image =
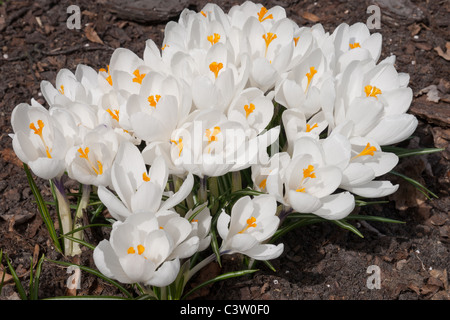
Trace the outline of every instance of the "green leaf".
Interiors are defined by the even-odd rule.
[[[28,298],[24,288],[21,283],[19,278],[14,268],[10,263],[8,255],[5,252],[5,259],[7,263],[9,269],[14,281],[20,297],[21,297],[22,300],[28,300]]]
[[[24,168],[29,184],[38,206],[38,209],[51,238],[57,250],[61,253],[63,252],[54,224],[47,207],[43,199],[42,195],[33,178],[28,166],[24,162],[23,164]]]
[[[92,250],[96,249],[95,248],[95,246],[90,244],[83,240],[79,239],[75,237],[70,236],[66,234],[61,236],[71,241],[76,242],[83,245]]]
[[[192,289],[182,297],[183,300],[188,296],[197,290],[203,287],[216,282],[228,279],[245,275],[253,273],[259,270],[256,269],[253,269],[249,270],[245,270],[233,272],[231,272],[220,275],[201,284]]]
[[[274,242],[287,233],[297,228],[304,226],[321,222],[327,221],[329,221],[322,218],[316,216],[314,217],[309,217],[301,219],[292,223],[290,223],[285,227],[278,229],[272,237],[270,241],[272,243]],[[286,217],[291,217],[291,215],[290,215]]]
[[[398,172],[391,170],[389,173],[393,174],[402,178],[406,181],[410,183],[414,186],[421,192],[429,199],[431,199],[432,198],[428,195],[431,195],[436,198],[438,198],[438,196],[421,184],[417,181]]]
[[[32,286],[30,286],[30,299],[33,300],[38,300],[39,283],[40,273],[41,275],[42,266],[44,259],[44,255],[42,255],[37,264],[36,269],[35,276],[34,274]]]
[[[75,264],[62,261],[58,261],[47,259],[46,258],[47,261],[55,263],[61,265],[69,267],[72,266],[76,266],[80,268],[81,270],[92,274],[93,275],[98,277],[111,284],[117,288],[122,292],[129,298],[132,298],[133,296],[132,294],[117,282],[105,276],[101,273],[98,271],[85,266]]]
[[[346,217],[345,216],[344,220],[363,220],[380,222],[387,223],[397,223],[402,224],[406,222],[402,221],[401,221],[383,217],[376,216],[358,215],[350,215]]]
[[[337,225],[342,228],[350,231],[354,233],[359,236],[359,237],[364,238],[364,237],[360,231],[355,227],[349,223],[344,220],[329,220],[331,221]]]
[[[109,296],[60,296],[56,297],[52,297],[43,299],[44,300],[129,300],[129,299],[121,297]]]
[[[409,149],[399,147],[389,146],[383,146],[382,149],[385,152],[390,152],[396,154],[399,158],[417,155],[421,155],[434,153],[443,151],[445,149],[441,148],[429,148]]]

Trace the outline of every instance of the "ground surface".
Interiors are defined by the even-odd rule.
[[[285,253],[274,262],[276,273],[261,265],[259,271],[253,275],[222,282],[197,292],[191,299],[252,299],[256,300],[311,299],[382,300],[449,299],[448,274],[450,270],[450,221],[449,217],[450,153],[450,79],[450,5],[448,1],[369,1],[262,1],[268,7],[280,5],[286,9],[288,16],[303,26],[321,22],[329,33],[340,23],[366,22],[370,14],[365,11],[370,4],[378,4],[381,9],[381,29],[377,30],[383,35],[383,57],[393,54],[397,56],[397,71],[409,73],[415,97],[410,110],[420,121],[415,137],[404,145],[412,147],[441,147],[445,152],[402,159],[396,170],[421,182],[438,195],[438,199],[428,200],[412,186],[393,175],[388,178],[401,184],[399,191],[388,199],[390,203],[360,208],[366,213],[401,220],[406,224],[354,223],[365,236],[361,238],[334,225],[320,224],[297,229],[281,240],[285,243]],[[0,126],[0,249],[9,256],[23,284],[27,287],[30,273],[30,258],[44,254],[48,259],[65,260],[52,247],[42,220],[36,208],[23,170],[12,149],[10,115],[16,105],[34,98],[43,102],[39,92],[40,81],[48,80],[54,83],[57,71],[63,67],[74,71],[79,62],[101,69],[108,62],[114,48],[127,47],[142,56],[145,39],[152,38],[158,45],[162,41],[164,26],[169,19],[174,19],[184,6],[199,11],[207,1],[157,1],[159,10],[147,11],[115,7],[116,1],[99,0],[95,1],[9,0],[0,5]],[[83,273],[80,291],[67,292],[66,282],[69,275],[64,267],[45,261],[40,281],[39,298],[45,298],[69,294],[86,295],[118,295],[115,288],[93,276]],[[237,268],[237,257],[230,257],[223,261],[224,271],[213,263],[198,275],[204,279]],[[67,30],[67,6],[77,3],[82,10],[82,29]],[[381,289],[368,289],[366,282],[371,275],[366,270],[373,265],[378,266],[381,273]],[[0,299],[19,299],[7,269]],[[86,249],[78,262],[94,268],[90,250]],[[239,1],[217,1],[226,11]],[[51,197],[46,182],[38,180],[46,198]],[[102,237],[93,233],[89,239],[95,243]],[[194,284],[202,279],[193,279]]]

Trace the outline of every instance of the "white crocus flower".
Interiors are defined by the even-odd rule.
[[[259,3],[255,3],[251,1],[246,1],[241,4],[233,6],[228,13],[230,20],[230,25],[243,30],[245,23],[251,18],[259,19],[258,20],[264,27],[268,32],[273,24],[282,19],[286,19],[286,13],[284,8],[280,6],[274,6],[268,9]]]
[[[111,168],[118,149],[119,141],[118,137],[112,129],[104,126],[100,126],[89,132],[83,137],[81,144],[73,147],[68,150],[65,158],[67,171],[69,177],[87,185],[104,186],[109,186],[111,182]]]
[[[200,240],[199,244],[198,251],[202,251],[208,248],[211,241],[211,237],[210,233],[212,218],[208,205],[204,205],[199,208],[189,210],[185,215],[185,217],[192,225],[192,231],[190,236],[197,236]]]
[[[371,59],[376,63],[381,55],[382,37],[380,33],[375,33],[371,34],[366,24],[360,22],[349,26],[348,24],[344,23],[340,24],[335,30],[331,36],[333,40],[336,52],[336,59],[335,72],[336,74],[342,72],[353,61]]]
[[[306,135],[312,135],[317,138],[328,127],[328,123],[325,119],[325,112],[320,111],[313,116],[307,121],[304,113],[297,109],[288,109],[283,112],[282,117],[282,121],[284,128],[286,136],[287,142],[287,149],[286,151],[290,154],[292,154],[294,143],[299,137]]]
[[[234,205],[229,215],[223,211],[220,215],[217,222],[217,229],[220,236],[223,240],[220,249],[221,254],[226,254],[241,253],[250,257],[256,260],[268,260],[278,258],[282,253],[284,248],[283,244],[274,245],[263,243],[271,238],[276,231],[280,221],[276,215],[277,209],[277,204],[275,198],[269,195],[261,195],[252,199],[248,196],[240,198]]]
[[[284,185],[286,190],[285,197],[285,204],[290,206],[295,211],[301,213],[312,213],[327,219],[338,220],[343,218],[349,214],[354,208],[355,203],[353,195],[348,192],[334,193],[340,185],[342,180],[342,170],[336,165],[331,165],[326,161],[325,152],[318,139],[309,136],[305,136],[298,139],[295,144],[291,161],[285,172]],[[347,151],[340,149],[333,149],[335,158],[341,158]]]
[[[11,116],[11,123],[14,134],[11,135],[13,139],[12,143],[14,151],[20,160],[28,165],[33,172],[39,177],[45,179],[50,179],[61,176],[64,172],[65,168],[64,158],[68,147],[63,133],[56,124],[54,119],[44,107],[37,102],[33,100],[31,105],[24,103],[17,105],[14,109]]]
[[[323,105],[334,105],[334,89],[333,80],[328,63],[320,48],[313,51],[303,60],[284,76],[282,80],[277,85],[275,89],[275,101],[289,109],[295,109],[299,110],[305,114],[306,118],[309,118],[320,110]]]
[[[102,240],[95,249],[93,257],[98,270],[104,275],[120,282],[129,284],[136,283],[161,287],[166,286],[173,282],[179,273],[180,263],[178,258],[169,259],[175,247],[174,244],[176,240],[173,236],[177,237],[176,233],[180,230],[184,230],[185,226],[175,225],[171,228],[161,229],[158,220],[154,214],[150,213],[144,213],[131,216],[124,222],[118,221],[114,223],[109,240]],[[170,233],[175,230],[174,234]]]
[[[412,114],[406,114],[412,99],[412,90],[407,86],[409,78],[403,74],[396,71],[390,58],[375,66],[372,60],[358,61],[352,62],[338,79],[336,90],[336,103],[333,110],[335,126],[351,120],[354,124],[354,135],[373,139],[380,145],[393,144],[404,140],[415,131],[418,121]]]
[[[392,170],[397,164],[399,160],[398,156],[392,153],[382,151],[381,147],[374,141],[368,138],[351,136],[351,123],[335,129],[328,138],[322,140],[322,145],[324,150],[327,163],[335,165],[341,168],[342,172],[342,180],[339,188],[347,190],[359,196],[370,198],[382,197],[394,193],[400,187],[388,181],[373,180],[380,177]],[[338,150],[346,150],[346,152],[338,152]],[[336,156],[337,154],[341,157]]]
[[[111,186],[114,193],[105,187],[99,187],[98,194],[100,199],[108,209],[111,215],[116,219],[122,221],[131,215],[143,212],[154,212],[172,208],[185,199],[192,189],[193,183],[193,177],[189,175],[178,192],[170,196],[166,201],[162,201],[169,174],[166,163],[163,158],[159,157],[154,160],[149,170],[147,170],[142,154],[134,144],[128,141],[123,141],[120,145],[117,155],[111,170]]]
[[[290,66],[295,44],[294,39],[294,23],[288,19],[282,19],[273,24],[268,32],[261,23],[255,18],[253,19],[249,18],[243,28],[243,35],[248,42],[250,51],[249,54],[251,61],[251,68],[249,78],[251,86],[257,87],[264,92],[274,87],[276,82],[281,79],[282,74],[287,71]]]
[[[174,131],[171,140],[172,144],[171,151],[171,157],[174,164],[184,168],[185,172],[189,172],[200,177],[207,176],[220,176],[230,171],[236,165],[237,153],[246,144],[245,132],[242,126],[237,122],[229,121],[225,115],[209,108],[192,114],[192,117],[181,127]]]
[[[283,189],[283,185],[285,170],[289,163],[291,158],[289,154],[285,152],[278,152],[273,155],[266,163],[259,163],[251,166],[251,175],[254,186],[254,189],[263,192],[273,195],[280,203],[284,203],[283,196],[284,192]]]
[[[136,94],[140,91],[140,86],[147,73],[151,70],[150,67],[145,64],[144,60],[137,56],[135,53],[128,49],[124,48],[116,48],[111,57],[109,65],[107,66],[107,70],[103,68],[99,71],[102,86],[119,91],[126,98],[132,94]]]
[[[244,126],[247,136],[252,138],[259,134],[266,128],[273,116],[274,112],[274,108],[272,100],[273,96],[273,92],[266,95],[258,88],[251,87],[244,90],[233,100],[228,110],[228,120],[239,122]]]
[[[235,64],[233,52],[224,44],[219,42],[214,44],[207,50],[195,50],[189,54],[180,52],[173,57],[171,61],[171,67],[174,75],[180,79],[184,79],[191,88],[192,97],[195,108],[200,109],[214,109],[222,111],[226,110],[234,97],[244,88],[247,82],[249,71],[249,58],[244,54],[241,55],[239,64]]]
[[[172,210],[160,210],[156,214],[160,228],[164,230],[170,234],[173,240],[173,250],[167,259],[172,259],[176,258],[181,259],[186,259],[190,257],[194,254],[199,251],[200,239],[194,227],[195,223],[190,222],[186,217],[181,217],[179,214]]]

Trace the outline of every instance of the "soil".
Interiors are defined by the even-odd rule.
[[[448,274],[450,267],[450,199],[449,195],[450,175],[450,77],[450,5],[448,1],[403,0],[353,1],[325,0],[275,1],[261,1],[267,8],[277,5],[284,7],[288,16],[300,25],[310,26],[320,22],[329,33],[341,23],[366,22],[372,13],[366,9],[372,4],[377,4],[381,10],[381,28],[375,31],[383,35],[382,58],[395,54],[397,71],[410,74],[410,85],[415,95],[410,110],[419,120],[419,126],[413,138],[403,143],[403,147],[443,147],[443,152],[403,158],[395,170],[419,181],[439,197],[429,199],[410,184],[397,176],[389,175],[388,179],[401,185],[399,191],[386,199],[388,203],[357,208],[361,213],[401,220],[404,224],[354,221],[364,238],[330,223],[316,224],[296,229],[280,240],[286,245],[281,258],[272,261],[275,272],[260,262],[259,271],[254,274],[215,283],[196,292],[189,299],[200,300],[450,300]],[[74,1],[33,0],[0,0],[0,116],[0,250],[8,256],[26,290],[30,279],[30,258],[36,259],[42,255],[51,260],[74,261],[60,255],[53,247],[36,206],[21,163],[14,154],[8,134],[12,133],[10,118],[14,106],[33,98],[44,104],[39,84],[44,79],[54,83],[58,70],[65,67],[73,71],[82,62],[97,69],[104,68],[114,49],[120,47],[129,48],[142,57],[145,40],[150,38],[161,45],[165,23],[175,19],[184,6],[198,11],[208,2],[203,0],[179,1],[155,1],[157,10],[147,7],[140,9],[118,5],[119,1],[83,0],[76,1],[81,9],[81,30],[66,28],[67,9]],[[47,261],[43,264],[39,289],[39,299],[68,295],[122,296],[115,287],[88,273],[82,273],[80,290],[67,290],[66,282],[70,274],[65,267]],[[240,256],[226,256],[221,268],[213,262],[192,280],[192,286],[221,273],[239,269]],[[0,300],[20,299],[3,257],[0,275],[5,271]],[[95,269],[91,250],[83,247],[83,252],[76,262]],[[377,288],[367,284],[373,275],[370,266],[379,267],[381,283]],[[98,229],[86,235],[93,245],[105,236],[106,231]],[[47,181],[36,180],[46,200],[52,199]],[[226,11],[240,1],[215,1]]]

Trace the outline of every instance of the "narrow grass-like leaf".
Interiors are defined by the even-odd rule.
[[[308,225],[323,222],[328,220],[318,217],[311,217],[313,218],[309,218],[301,219],[292,223],[291,223],[285,227],[283,227],[276,231],[274,235],[272,237],[270,241],[272,243],[274,242],[287,233],[297,228]]]
[[[343,220],[330,220],[337,225],[342,228],[350,231],[354,233],[359,236],[359,237],[364,238],[364,237],[360,231],[355,227],[349,223]]]
[[[400,177],[404,179],[406,181],[410,183],[414,186],[421,192],[429,199],[431,199],[432,198],[428,195],[431,195],[436,198],[438,198],[438,196],[421,184],[417,181],[398,172],[392,170],[390,173]]]
[[[46,206],[41,193],[34,180],[28,167],[24,162],[23,166],[31,189],[34,196],[40,213],[46,227],[49,233],[49,235],[53,242],[57,250],[61,253],[63,253],[62,247],[57,234],[54,224],[53,220],[52,220],[49,212],[47,206]]]
[[[79,239],[78,238],[67,235],[60,235],[63,237],[71,241],[76,242],[83,245],[92,250],[96,249],[95,248],[95,246],[90,244],[83,240]]]
[[[411,156],[428,154],[440,152],[444,150],[443,148],[428,148],[410,149],[398,147],[390,146],[383,146],[382,149],[385,152],[391,152],[397,155],[399,158]]]
[[[96,296],[92,295],[94,296],[61,296],[46,298],[42,300],[131,300],[123,297],[107,296]]]
[[[28,300],[28,298],[25,290],[21,283],[19,278],[14,268],[10,263],[8,255],[5,252],[5,259],[7,263],[9,269],[14,281],[18,292],[21,299],[24,300]]]
[[[380,222],[387,223],[393,223],[402,224],[406,222],[402,221],[383,217],[376,216],[360,215],[350,215],[346,217],[345,216],[344,220],[363,220]]]
[[[259,270],[255,269],[252,269],[250,270],[245,270],[233,272],[231,272],[220,275],[201,284],[192,289],[187,293],[183,296],[182,300],[183,300],[188,296],[197,290],[203,287],[216,282],[228,279],[245,275],[253,273]]]
[[[42,255],[38,262],[36,266],[36,270],[35,274],[33,278],[32,286],[30,286],[30,300],[38,300],[39,285],[39,281],[42,268],[42,266],[44,259],[44,255]]]
[[[110,224],[91,224],[83,226],[82,226],[78,228],[72,230],[66,233],[65,232],[65,236],[67,236],[77,232],[81,231],[85,229],[96,227],[106,227],[110,228],[113,226]]]
[[[111,284],[117,288],[122,292],[129,298],[132,298],[133,296],[131,293],[117,282],[105,276],[101,273],[98,271],[85,266],[75,264],[62,261],[58,261],[47,259],[46,258],[47,261],[55,263],[61,265],[69,267],[72,266],[76,266],[80,268],[81,270],[89,273],[98,277]]]

